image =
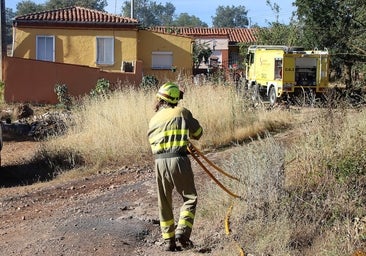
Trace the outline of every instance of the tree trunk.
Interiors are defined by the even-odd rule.
[[[352,87],[352,79],[351,72],[353,64],[352,62],[345,62],[344,67],[344,71],[343,76],[346,87],[346,89],[352,89],[353,85]]]

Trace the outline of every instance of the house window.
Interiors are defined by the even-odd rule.
[[[171,69],[171,68],[173,65],[173,53],[171,52],[152,52],[152,69]]]
[[[134,72],[134,62],[130,61],[122,61],[122,66],[121,68],[122,72]]]
[[[113,65],[114,63],[114,38],[112,37],[97,37],[96,40],[96,63],[100,65]]]
[[[48,61],[55,61],[55,41],[54,36],[49,36],[39,35],[37,36],[36,37],[36,58],[37,60]]]
[[[244,59],[243,58],[238,52],[231,52],[229,56],[229,66],[233,67],[235,66],[239,68],[243,68]]]

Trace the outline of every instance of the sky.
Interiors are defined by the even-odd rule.
[[[188,13],[189,15],[193,15],[197,17],[202,21],[206,23],[210,26],[212,26],[212,16],[215,16],[217,7],[220,6],[237,6],[241,5],[245,7],[248,12],[247,16],[250,20],[250,25],[258,24],[260,26],[266,26],[270,22],[277,21],[274,13],[269,6],[266,5],[266,0],[152,0],[158,3],[164,4],[170,2],[176,7],[175,15],[179,15],[181,13]],[[279,22],[287,24],[291,17],[292,13],[295,9],[292,5],[293,0],[271,0],[271,3],[276,3],[279,5],[280,9],[278,20]],[[108,6],[104,9],[108,12],[114,14],[120,14],[122,3],[126,0],[107,0]],[[16,11],[16,4],[23,0],[5,0],[5,4],[6,8],[10,8]],[[45,3],[47,0],[31,0],[34,2],[40,4]]]

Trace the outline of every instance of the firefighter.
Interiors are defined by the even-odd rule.
[[[176,84],[169,82],[162,85],[157,93],[157,102],[155,108],[155,114],[152,118],[149,123],[148,137],[152,152],[155,158],[155,168],[157,187],[160,225],[166,251],[177,251],[181,249],[189,249],[193,247],[190,237],[195,216],[197,200],[197,194],[190,160],[186,153],[190,138],[198,140],[201,137],[203,130],[199,122],[194,118],[189,110],[183,107],[177,107],[179,100],[183,98],[183,93]],[[183,199],[177,226],[175,226],[172,201],[172,194],[174,187]],[[177,246],[176,241],[179,243]]]

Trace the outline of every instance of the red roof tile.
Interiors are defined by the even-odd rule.
[[[110,24],[119,25],[123,24],[134,25],[139,25],[138,20],[111,14],[104,12],[76,6],[73,6],[60,9],[38,12],[15,17],[14,22],[16,24],[42,23],[53,24],[59,23],[76,24]]]
[[[197,27],[167,27],[162,26],[158,27],[154,27],[147,29],[154,32],[173,34],[191,36],[196,38],[203,37],[225,37],[229,39],[229,42],[237,43],[252,42],[256,42],[256,29],[252,28],[219,28]]]

